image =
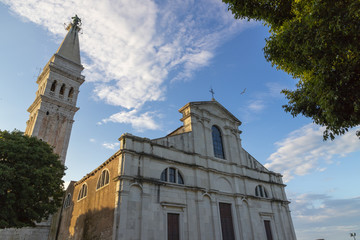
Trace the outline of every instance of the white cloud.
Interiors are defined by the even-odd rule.
[[[291,210],[297,236],[298,240],[317,239],[323,238],[330,240],[341,239],[345,239],[348,234],[360,228],[359,220],[360,212],[360,197],[345,199],[335,199],[325,194],[302,194],[292,196]]]
[[[247,122],[251,121],[256,115],[261,113],[265,109],[266,109],[270,102],[280,98],[282,96],[280,92],[281,92],[281,90],[286,88],[286,86],[276,82],[270,82],[266,83],[266,88],[264,91],[260,92],[253,93],[253,95],[247,102],[246,108],[242,109],[244,121]],[[246,89],[246,91],[243,96],[245,96],[251,93],[251,89]]]
[[[159,124],[155,119],[157,115],[155,112],[147,112],[139,114],[138,113],[136,109],[129,111],[124,111],[111,115],[109,118],[102,120],[102,123],[112,122],[119,123],[131,124],[133,128],[137,130],[138,131],[142,131],[146,129],[148,129],[155,130],[160,128]]]
[[[120,143],[118,142],[112,143],[108,143],[106,142],[102,144],[102,146],[108,149],[114,150],[116,148],[120,146]]]
[[[274,171],[283,173],[285,182],[289,181],[296,175],[304,175],[314,170],[323,171],[325,170],[323,166],[318,166],[322,163],[331,164],[334,157],[343,157],[352,152],[359,151],[360,149],[359,139],[356,137],[355,132],[360,128],[354,128],[344,135],[336,137],[334,141],[323,141],[323,132],[326,128],[317,126],[313,124],[310,124],[290,133],[287,138],[274,144],[279,148],[268,158],[269,163],[265,164],[266,167]]]
[[[96,141],[94,138],[90,138],[89,141],[93,143],[97,142]]]
[[[53,0],[46,1],[40,0],[4,0],[5,4],[9,6],[12,11],[24,18],[42,26],[61,39],[65,33],[62,27],[62,23],[69,20],[76,12],[83,20],[83,33],[80,40],[82,52],[86,54],[83,63],[86,68],[83,72],[87,80],[95,83],[94,94],[96,98],[114,106],[119,106],[128,111],[139,110],[146,102],[164,100],[166,93],[166,83],[172,80],[181,80],[191,78],[194,72],[200,68],[209,65],[217,47],[233,34],[240,31],[245,26],[250,26],[254,24],[246,21],[235,20],[227,10],[226,5],[216,0],[186,0],[162,1],[161,5],[151,0],[107,0],[99,1],[93,0],[83,1],[67,0],[63,1]],[[174,78],[169,80],[169,75],[172,71]]]
[[[263,101],[261,100],[252,100],[254,101],[250,101],[248,106],[248,110],[249,109],[254,112],[259,112],[265,108],[265,105]]]

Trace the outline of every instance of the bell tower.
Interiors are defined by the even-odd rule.
[[[38,88],[34,102],[31,105],[27,110],[30,114],[26,129],[25,134],[30,136],[34,136],[48,143],[54,147],[54,152],[58,154],[62,163],[65,163],[67,150],[72,128],[74,115],[79,109],[76,105],[80,85],[84,82],[85,78],[81,73],[83,69],[80,58],[79,35],[81,20],[75,15],[73,22],[69,24],[67,28],[68,32],[56,53],[51,58],[44,68],[42,72],[37,79]]]

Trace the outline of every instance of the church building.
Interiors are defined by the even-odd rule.
[[[50,226],[50,220],[40,224],[35,228],[26,228],[18,230],[0,230],[0,238],[4,239],[113,240],[289,240],[296,240],[284,184],[282,180],[282,175],[268,170],[242,147],[239,127],[242,122],[214,99],[210,101],[201,101],[191,102],[179,109],[182,125],[165,137],[154,139],[143,138],[127,133],[122,134],[119,139],[120,147],[112,156],[80,180],[71,182],[64,196],[63,204],[58,215],[54,215]],[[34,103],[28,109],[30,115],[25,134],[36,136],[54,146],[54,151],[60,155],[60,159],[64,164],[74,116],[78,109],[76,105],[79,88],[85,78],[81,74],[82,69],[78,36],[80,25],[77,15],[69,26],[68,33],[58,50],[47,64],[37,81],[39,86]]]
[[[233,240],[237,239],[292,240],[296,239],[289,208],[289,202],[286,197],[281,175],[268,170],[242,148],[239,127],[241,123],[238,119],[214,99],[210,101],[190,102],[180,109],[182,126],[163,138],[154,139],[142,138],[126,133],[119,138],[121,148],[102,164],[77,182],[72,182],[67,190],[61,214],[57,239],[114,239],[171,240],[200,239]]]

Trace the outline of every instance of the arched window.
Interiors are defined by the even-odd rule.
[[[212,126],[212,135],[213,145],[214,155],[215,157],[225,159],[224,155],[222,139],[221,133],[218,127],[216,126]]]
[[[171,168],[166,168],[161,174],[160,180],[162,181],[176,183],[180,184],[184,184],[184,182],[183,178],[180,173],[177,169],[173,168],[169,167]]]
[[[60,89],[60,93],[59,91],[60,95],[64,95],[65,88],[65,84],[62,84],[61,88]]]
[[[68,94],[68,98],[72,98],[73,96],[74,89],[75,88],[71,87]]]
[[[255,191],[255,195],[259,197],[266,198],[268,198],[268,194],[266,189],[261,185],[257,185],[259,186],[256,186]]]
[[[70,206],[71,202],[71,195],[69,192],[66,197],[64,202],[64,206],[62,207],[66,208]]]
[[[109,171],[107,170],[103,170],[98,180],[96,189],[98,189],[108,184],[109,184]]]
[[[78,201],[86,197],[87,195],[87,185],[85,182],[81,187],[80,192],[79,190]]]
[[[50,90],[52,92],[54,92],[56,88],[57,83],[56,79],[52,84]]]

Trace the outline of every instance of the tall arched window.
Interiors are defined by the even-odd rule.
[[[255,195],[259,197],[266,198],[268,198],[268,194],[266,189],[261,185],[257,185],[259,186],[256,186],[255,191]]]
[[[220,130],[216,125],[212,126],[212,135],[213,145],[214,155],[215,157],[225,159],[223,148],[222,138]]]
[[[78,201],[86,197],[87,195],[87,185],[85,182],[81,187],[80,192],[79,190]]]
[[[59,91],[60,95],[64,95],[65,88],[65,84],[62,84],[61,88],[60,89],[60,93]]]
[[[64,204],[64,208],[66,208],[70,206],[71,202],[71,195],[72,194],[68,193],[65,199]]]
[[[73,96],[74,89],[75,88],[71,87],[68,94],[68,98],[72,98]]]
[[[108,184],[109,184],[109,171],[107,170],[103,170],[98,180],[98,181],[96,189],[98,189]]]
[[[161,174],[161,178],[160,176],[161,181],[176,183],[180,184],[184,184],[184,182],[183,178],[180,173],[177,169],[173,168],[169,167],[171,168],[166,168]]]
[[[52,92],[54,92],[56,88],[57,83],[56,79],[52,84],[50,90]]]

